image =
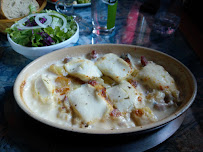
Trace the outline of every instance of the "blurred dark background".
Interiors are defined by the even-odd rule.
[[[202,43],[203,38],[202,34],[203,28],[202,30],[203,25],[202,18],[203,20],[202,14],[203,16],[200,0],[150,0],[144,0],[144,2],[140,9],[142,10],[140,11],[146,12],[151,14],[155,14],[162,11],[174,13],[178,16],[179,16],[181,20],[180,21],[179,29],[182,33],[190,46],[195,52],[199,58],[202,64],[203,62],[203,48],[201,43]]]

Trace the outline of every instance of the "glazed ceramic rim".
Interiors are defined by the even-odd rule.
[[[197,85],[196,80],[192,73],[191,72],[186,66],[176,59],[171,56],[166,54],[162,52],[160,52],[154,49],[138,46],[134,45],[118,44],[97,44],[91,45],[92,44],[88,45],[75,46],[75,48],[97,46],[118,46],[130,47],[139,49],[145,49],[149,51],[154,52],[161,54],[170,58],[176,62],[183,67],[190,76],[192,82],[194,86],[194,89],[190,98],[184,105],[184,106],[171,115],[159,121],[147,125],[134,127],[130,128],[120,129],[109,130],[101,129],[95,130],[97,129],[88,129],[72,127],[62,126],[64,125],[57,124],[48,120],[44,119],[30,111],[24,103],[21,98],[20,94],[18,94],[20,86],[22,82],[21,78],[26,71],[28,69],[34,64],[46,58],[48,58],[48,56],[62,52],[66,49],[70,49],[68,48],[67,48],[55,51],[40,57],[37,59],[28,64],[20,73],[15,81],[13,90],[14,92],[14,96],[17,102],[17,103],[23,111],[25,111],[28,115],[37,120],[41,122],[50,126],[68,131],[77,132],[77,133],[98,134],[105,134],[109,135],[116,134],[136,133],[148,131],[153,130],[157,128],[159,128],[166,124],[175,119],[184,113],[190,107],[194,100],[196,96],[197,90]],[[74,47],[69,47],[72,48]]]

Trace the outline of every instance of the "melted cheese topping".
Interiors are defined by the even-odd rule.
[[[130,112],[135,108],[140,108],[144,106],[144,102],[142,101],[144,97],[143,96],[141,92],[140,92],[136,89],[129,83],[126,81],[122,81],[120,84],[115,86],[108,89],[107,88],[107,93],[109,97],[109,98],[113,103],[117,109],[121,112]],[[138,101],[139,99],[137,98],[140,98],[140,101]]]
[[[129,63],[128,63],[121,58],[114,54],[110,53],[111,54],[100,55],[99,59],[89,60],[84,57],[75,57],[66,63],[59,61],[52,63],[43,67],[37,72],[30,76],[26,81],[23,92],[23,97],[29,109],[44,119],[51,121],[55,123],[69,127],[70,126],[91,129],[114,129],[135,127],[155,122],[164,118],[176,111],[179,96],[179,92],[174,80],[168,72],[161,66],[149,61],[145,67],[141,65],[137,58],[127,55]]]
[[[86,123],[92,123],[97,120],[101,120],[105,115],[105,114],[109,113],[112,108],[110,108],[110,106],[103,96],[102,97],[94,87],[88,84],[84,84],[79,88],[73,91],[72,91],[68,94],[68,98],[74,110],[80,117]]]
[[[129,76],[133,71],[130,66],[127,62],[120,58],[116,55],[111,53],[109,53],[100,58],[96,63],[97,67],[101,70],[103,74],[108,76],[115,80],[115,81],[119,82],[123,80]]]
[[[72,60],[63,66],[65,67],[65,68],[68,73],[69,74],[79,78],[84,81],[89,81],[89,80],[94,78],[95,77],[101,77],[102,75],[101,71],[97,68],[98,67],[93,64],[95,63],[91,61],[86,59],[77,59],[77,58]]]

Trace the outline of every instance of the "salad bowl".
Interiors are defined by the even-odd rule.
[[[61,19],[65,20],[65,17],[64,17],[58,13],[48,12],[49,13],[44,13],[32,14],[22,19],[16,23],[11,26],[12,27],[8,29],[7,38],[13,50],[29,59],[33,60],[41,56],[51,52],[62,48],[69,47],[69,45],[77,42],[79,38],[79,26],[77,22],[72,19],[71,20],[70,24],[66,24],[59,25],[60,21],[56,19],[57,14],[62,17]],[[39,15],[39,16],[42,15],[38,19],[39,24],[35,18]],[[44,24],[40,23],[43,21],[40,19],[45,19]],[[34,17],[34,22],[31,23],[32,19],[30,18]],[[30,24],[32,24],[30,25],[24,25],[25,23]],[[52,19],[50,19],[52,14]],[[37,25],[32,25],[34,23]],[[54,19],[55,17],[55,21],[54,23]]]
[[[20,45],[16,43],[11,39],[9,34],[7,34],[7,38],[13,50],[20,54],[21,54],[27,58],[33,60],[39,57],[56,50],[67,47],[72,43],[76,43],[78,41],[79,37],[79,26],[77,23],[77,30],[75,34],[70,38],[65,41],[54,45],[39,47],[27,47]]]

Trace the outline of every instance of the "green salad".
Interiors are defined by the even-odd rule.
[[[37,47],[54,45],[64,41],[68,39],[75,34],[77,29],[77,25],[72,16],[66,16],[55,11],[51,10],[43,10],[42,12],[34,14],[30,14],[30,15],[17,22],[11,27],[6,29],[6,31],[10,36],[13,41],[18,44],[29,47]]]

